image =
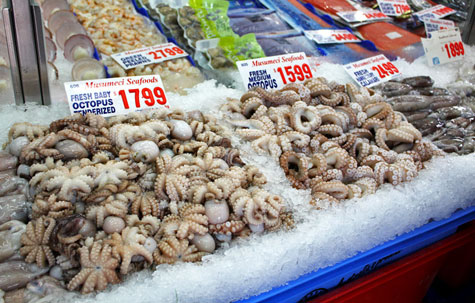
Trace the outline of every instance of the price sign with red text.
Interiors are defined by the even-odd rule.
[[[162,81],[159,75],[152,75],[148,76],[142,76],[118,78],[114,78],[69,82],[64,83],[71,113],[80,113],[84,115],[88,113],[92,113],[106,117],[160,107],[164,106],[168,108],[166,95],[164,90]]]
[[[461,60],[465,56],[465,52],[464,45],[461,38],[460,32],[458,28],[452,28],[450,29],[436,31],[431,33],[431,38],[427,39],[421,38],[422,42],[427,59],[430,66],[432,66]]]
[[[347,11],[337,12],[337,15],[347,22],[351,23],[360,22],[367,22],[372,21],[370,22],[390,19],[388,16],[381,12],[376,10],[367,10],[363,11]]]
[[[251,89],[252,87],[259,86],[265,89],[275,89],[280,88],[289,83],[302,82],[313,77],[312,71],[309,64],[305,53],[301,52],[302,53],[296,53],[241,61],[236,62],[239,71],[243,80],[246,89]]]
[[[362,86],[366,87],[370,87],[392,79],[395,77],[400,75],[398,68],[388,59],[383,55],[379,55],[345,65],[344,67],[347,72],[356,82]]]
[[[179,47],[172,43],[167,43],[153,46],[120,53],[112,54],[111,57],[123,68],[127,70],[137,67],[151,64],[158,63],[169,60],[189,56],[186,52]]]
[[[422,20],[426,18],[428,18],[439,19],[449,15],[455,13],[455,10],[449,7],[444,6],[439,4],[424,10],[414,13],[415,16]]]
[[[411,7],[407,4],[406,0],[377,0],[379,8],[385,15],[392,16],[399,16],[411,11]]]
[[[431,33],[436,31],[443,30],[455,27],[455,23],[452,21],[448,20],[436,19],[428,18],[424,18],[422,21],[424,22],[426,34],[428,38],[431,38]]]
[[[320,30],[308,30],[303,33],[309,38],[320,44],[340,43],[359,42],[361,41],[353,34],[347,30],[324,29]]]

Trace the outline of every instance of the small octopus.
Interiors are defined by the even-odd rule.
[[[107,284],[116,284],[120,282],[120,280],[115,271],[119,264],[119,260],[112,256],[112,248],[107,244],[102,244],[95,241],[90,249],[86,246],[81,247],[79,250],[80,257],[81,271],[68,283],[67,288],[70,290],[74,290],[83,285],[81,292],[84,294],[90,293],[96,290],[99,291],[104,290],[107,286]]]

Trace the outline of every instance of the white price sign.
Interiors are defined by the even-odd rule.
[[[455,28],[455,24],[453,21],[447,20],[436,19],[428,18],[424,18],[422,21],[424,22],[426,34],[428,38],[431,38],[431,33],[437,31],[451,28]]]
[[[106,117],[138,111],[163,106],[168,108],[166,95],[164,90],[162,81],[159,75],[151,75],[147,76],[142,76],[118,78],[114,78],[69,82],[64,83],[71,113],[80,113],[84,115],[87,113],[92,113]]]
[[[355,62],[345,65],[344,67],[348,74],[359,84],[364,87],[371,87],[380,83],[388,81],[400,75],[398,68],[388,59],[383,55],[378,55],[373,57],[368,58]]]
[[[428,18],[439,19],[454,13],[456,11],[449,7],[444,6],[439,4],[430,8],[414,13],[415,16],[422,20],[426,18]]]
[[[165,61],[188,56],[186,52],[179,47],[172,43],[167,43],[149,47],[113,54],[111,56],[120,66],[126,70],[141,66],[158,63]]]
[[[309,38],[320,44],[340,43],[359,42],[360,40],[353,34],[350,31],[346,30],[323,29],[321,30],[312,30],[304,31],[304,34]]]
[[[247,89],[251,89],[252,87],[259,86],[265,89],[275,89],[280,88],[289,83],[300,82],[304,81],[313,77],[312,71],[309,64],[305,53],[301,52],[299,53],[288,54],[241,61],[236,62],[239,71],[243,80],[244,85]]]
[[[388,16],[381,12],[376,10],[368,10],[366,11],[347,11],[337,12],[337,15],[347,22],[352,23],[357,22],[361,22],[376,21],[390,19]]]
[[[431,33],[431,39],[421,39],[428,62],[430,66],[432,66],[460,60],[464,57],[465,53],[464,46],[461,37],[460,32],[458,28],[453,28],[434,32]]]
[[[406,0],[377,0],[379,8],[385,15],[392,16],[399,16],[407,12],[411,11],[411,7],[407,4]]]

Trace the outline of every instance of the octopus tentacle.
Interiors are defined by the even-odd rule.
[[[308,106],[303,102],[299,101],[292,106],[290,123],[293,128],[297,131],[308,134],[319,127],[321,123],[321,119],[317,111],[314,107]]]
[[[308,168],[309,164],[307,158],[304,154],[300,154],[292,151],[287,151],[281,155],[280,160],[280,166],[283,168],[284,172],[291,183],[293,187],[300,188],[304,188],[303,182],[308,178]]]

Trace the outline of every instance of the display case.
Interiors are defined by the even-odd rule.
[[[3,0],[0,27],[0,302],[68,301],[81,302],[304,302],[329,298],[324,294],[352,282],[374,280],[364,276],[382,268],[387,279],[398,262],[420,260],[421,249],[455,240],[457,228],[475,219],[475,50],[472,45],[473,3],[462,1],[240,0]]]

